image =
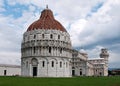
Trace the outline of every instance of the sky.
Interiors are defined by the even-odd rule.
[[[42,10],[46,9],[46,5],[48,5],[48,8],[52,10],[54,14],[56,20],[57,20],[66,28],[67,32],[69,32],[71,38],[72,44],[74,49],[81,51],[81,50],[87,53],[89,58],[99,58],[99,56],[101,48],[107,48],[109,52],[110,55],[109,60],[109,68],[120,68],[120,0],[0,0],[0,64],[13,64],[20,65],[21,55],[21,45],[23,34],[26,31],[30,24],[39,18]]]

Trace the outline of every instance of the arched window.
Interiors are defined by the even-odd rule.
[[[60,69],[62,66],[62,62],[60,62]]]
[[[6,77],[7,71],[7,70],[4,70],[4,74]]]
[[[50,36],[51,40],[53,37],[52,33]]]
[[[44,38],[44,34],[42,34],[42,38]]]
[[[38,64],[38,62],[36,58],[34,58],[31,60],[32,66],[37,66]]]
[[[45,67],[45,61],[42,62],[42,67]]]
[[[51,53],[51,47],[49,47],[49,53]]]
[[[97,70],[96,71],[97,73]]]
[[[51,66],[54,67],[54,61],[52,61]]]
[[[60,39],[60,35],[58,35],[58,39]]]
[[[28,60],[26,63],[26,67],[28,67]]]

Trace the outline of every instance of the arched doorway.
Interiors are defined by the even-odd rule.
[[[80,77],[82,75],[82,71],[80,71]]]
[[[37,76],[37,67],[33,67],[33,76]]]
[[[75,76],[75,67],[72,67],[72,76]]]
[[[80,77],[82,74],[82,69],[80,69]]]
[[[99,75],[102,76],[102,73],[100,71]]]
[[[32,73],[33,77],[36,76],[37,76],[38,72],[37,74],[38,70],[38,67],[37,69],[38,65],[38,62],[36,58],[34,58],[31,60],[32,66]]]

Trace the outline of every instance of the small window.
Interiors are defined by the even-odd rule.
[[[36,39],[36,35],[34,35],[34,39]]]
[[[41,48],[39,48],[39,53],[41,53]]]
[[[42,34],[42,38],[44,38],[44,34]]]
[[[45,61],[42,62],[42,67],[45,67]]]
[[[36,48],[34,46],[33,52],[35,53],[36,52]]]
[[[51,40],[53,37],[52,33],[50,36]]]
[[[53,60],[51,66],[54,67],[54,62]]]
[[[51,47],[49,47],[49,53],[51,53]]]
[[[60,35],[58,35],[58,39],[60,39]]]
[[[62,53],[62,48],[60,48],[60,53]]]
[[[60,69],[62,66],[62,62],[60,62]]]

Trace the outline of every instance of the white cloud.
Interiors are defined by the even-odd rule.
[[[71,36],[71,40],[75,40],[73,41],[72,42],[72,43],[75,47],[82,46],[81,39],[80,40],[79,36],[82,32],[87,22],[85,19],[80,19],[76,21],[75,21],[70,25],[70,29],[69,32]],[[81,44],[81,45],[80,46],[80,44]]]
[[[7,48],[7,46],[11,47],[12,47],[13,44],[14,46],[17,45],[18,42],[16,42],[16,39],[20,37],[18,36],[17,35],[17,30],[14,28],[13,27],[10,23],[11,20],[11,17],[6,17],[0,16],[1,19],[0,20],[1,24],[0,22],[1,29],[0,30],[1,34],[0,32],[1,46],[0,44],[1,49],[0,50],[4,48]],[[9,19],[10,21],[8,21]],[[14,33],[14,34],[13,35],[13,33]],[[12,46],[10,46],[10,45],[11,45]]]
[[[34,11],[35,10],[31,7],[29,7],[33,9],[32,10],[30,9],[29,11],[25,11],[22,13],[22,17],[16,19],[12,16],[6,16],[0,15],[0,23],[1,21],[0,25],[1,29],[0,30],[0,63],[11,64],[20,64],[20,58],[21,58],[20,54],[21,50],[20,52],[21,48],[20,50],[21,47],[22,35],[27,29],[30,24],[35,20],[36,20],[36,17],[38,17],[39,14],[38,13],[34,14],[33,10]],[[36,16],[32,16],[34,15],[38,15]]]
[[[28,6],[29,10],[24,10],[21,17],[20,17],[16,19],[11,15],[12,16],[4,16],[0,14],[0,27],[2,27],[0,30],[0,52],[4,52],[4,53],[0,54],[0,58],[1,62],[9,63],[11,61],[16,64],[18,62],[19,64],[18,59],[20,62],[20,46],[23,32],[25,32],[30,24],[39,18],[40,14],[40,10],[36,11],[36,7],[38,7],[38,9],[43,8],[45,8],[46,4],[48,4],[50,9],[51,9],[56,16],[54,17],[63,24],[67,29],[71,36],[73,46],[76,47],[86,46],[91,45],[92,47],[94,43],[98,43],[99,46],[94,45],[94,48],[91,50],[85,50],[87,51],[89,56],[92,57],[98,57],[100,52],[101,45],[99,45],[99,42],[107,40],[112,38],[113,39],[119,37],[120,37],[119,32],[120,34],[120,28],[119,30],[120,24],[120,16],[119,18],[120,12],[118,8],[120,8],[120,0],[78,0],[77,2],[74,0],[46,0],[48,1],[40,0],[7,0],[9,5],[16,5],[17,3]],[[113,51],[110,51],[111,55],[110,60],[110,62],[117,62],[118,59],[119,61],[119,54]],[[97,4],[101,2],[103,2],[103,6],[100,8],[99,8],[97,12],[92,13],[91,10]],[[0,11],[5,11],[3,1],[5,0],[0,0]],[[90,13],[91,11],[91,16],[86,16]],[[113,58],[115,58],[117,59],[113,61]],[[112,45],[116,46],[117,45],[112,44]],[[7,54],[6,56],[5,52],[5,50]],[[6,58],[1,58],[4,56]],[[10,58],[14,57],[14,59],[12,59]],[[10,59],[10,61],[8,60],[6,59]],[[113,46],[108,46],[111,47]],[[12,55],[11,53],[12,51]]]
[[[4,6],[4,1],[2,0],[0,0],[0,12],[5,11]]]
[[[72,35],[72,38],[73,40],[76,39],[73,43],[74,46],[75,44],[75,48],[77,45],[77,47],[82,45],[83,46],[84,46],[96,43],[100,41],[102,41],[108,39],[114,38],[116,37],[120,37],[119,32],[120,34],[120,28],[119,30],[120,24],[120,19],[117,13],[112,13],[112,15],[110,14],[109,13],[115,10],[114,9],[113,7],[120,5],[120,4],[117,3],[113,1],[114,2],[110,2],[113,0],[108,0],[97,12],[92,14],[92,16],[84,20],[87,21],[85,25],[85,26],[83,25],[85,24],[81,25],[84,26],[83,28],[82,33],[77,29],[76,24],[76,23],[71,26],[74,26],[70,28],[70,34],[73,34],[73,31],[77,32],[77,34]],[[80,26],[78,21],[77,23],[79,26],[80,28],[81,24]],[[116,10],[115,12],[117,12]],[[120,13],[119,11],[118,13]]]
[[[99,58],[100,52],[101,54],[101,49],[105,47],[98,45],[96,46],[92,49],[87,49],[86,51],[88,54],[89,58]]]
[[[45,5],[43,5],[44,1],[45,0],[7,0],[9,5],[14,5],[20,3],[18,4],[25,5],[31,5],[32,4],[38,7],[45,7]]]
[[[15,64],[20,65],[20,60],[21,54],[16,52],[12,52],[8,51],[10,52],[0,52],[0,63],[3,64]]]
[[[120,60],[120,58],[118,58],[120,55],[120,54],[113,51],[109,51],[110,55],[109,61],[111,61],[108,63],[112,63],[119,62]],[[120,66],[119,65],[119,67],[120,67]]]
[[[60,15],[55,15],[55,19],[59,21],[64,27],[65,28],[67,28],[69,25],[69,21]]]

